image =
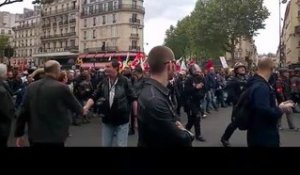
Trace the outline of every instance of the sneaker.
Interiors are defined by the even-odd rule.
[[[197,140],[201,142],[205,142],[206,141],[203,137],[199,136],[195,138],[197,139],[195,140]]]
[[[201,117],[205,119],[207,116],[206,114],[205,114]]]
[[[221,142],[224,147],[230,147],[230,142],[226,140],[222,139],[221,138]]]
[[[299,130],[300,132],[300,129],[298,128],[290,128],[290,130],[298,132]]]
[[[279,130],[282,131],[284,129],[281,127],[279,127]]]

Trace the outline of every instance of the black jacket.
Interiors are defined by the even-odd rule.
[[[11,95],[9,91],[9,85],[5,84],[4,82],[0,80],[0,137],[5,137],[5,138],[9,137],[10,132],[11,128],[11,122],[15,114],[15,110],[13,100]]]
[[[138,146],[147,147],[176,147],[191,146],[192,139],[187,132],[182,130],[177,127],[175,123],[179,120],[175,113],[174,105],[172,103],[169,97],[169,88],[162,86],[157,80],[149,79],[146,83],[145,87],[142,91],[138,101],[140,106],[138,122],[139,125],[138,130],[139,131]]]
[[[247,85],[250,88],[255,85],[256,87],[253,91],[250,98],[253,114],[251,118],[250,126],[248,130],[247,135],[248,146],[253,146],[274,147],[279,147],[279,138],[278,123],[279,119],[282,115],[282,113],[276,105],[275,96],[275,91],[268,82],[258,75],[254,75],[249,81]]]
[[[115,125],[121,125],[129,122],[129,118],[131,109],[131,103],[136,100],[137,100],[137,97],[135,92],[131,83],[127,78],[122,75],[118,75],[118,81],[115,88],[115,94],[113,103],[111,108],[110,109],[109,100],[109,80],[105,79],[99,84],[97,88],[94,92],[92,96],[92,98],[96,104],[98,100],[102,98],[104,99],[103,106],[102,104],[101,109],[100,113],[104,115],[103,119],[103,123],[105,123]]]
[[[82,107],[70,91],[69,87],[50,77],[46,76],[46,77],[40,80],[29,85],[24,97],[24,103],[22,104],[19,116],[17,120],[17,124],[15,134],[16,137],[24,136],[25,124],[28,123],[28,132],[29,138],[32,142],[37,143],[60,143],[64,142],[68,136],[68,132],[70,124],[70,120],[69,110],[75,113],[80,114],[82,111]]]
[[[227,84],[226,89],[228,93],[228,96],[231,100],[234,106],[235,105],[236,105],[238,101],[240,96],[245,89],[246,89],[247,83],[247,77],[245,76],[237,76],[229,78]]]
[[[141,77],[141,78],[134,81],[134,89],[136,93],[136,94],[138,98],[144,86],[147,79],[145,77]]]
[[[205,84],[205,80],[203,77],[197,76],[190,76],[186,79],[185,84],[184,93],[186,96],[186,112],[190,115],[196,116],[196,115],[200,114],[201,109],[200,105],[202,100],[204,99],[206,92]],[[202,89],[197,89],[193,86],[194,82],[196,84],[203,83],[204,85]]]

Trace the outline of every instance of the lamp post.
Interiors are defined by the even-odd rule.
[[[288,1],[286,0],[279,0],[279,51],[280,67],[286,66],[284,65],[283,64],[283,59],[285,58],[282,58],[281,48],[282,46],[281,36],[282,32],[281,21],[282,16],[281,18],[281,5],[286,3]]]

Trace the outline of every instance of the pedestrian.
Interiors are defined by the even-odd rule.
[[[233,104],[233,109],[238,102],[238,101],[242,93],[245,91],[247,83],[246,68],[246,66],[242,63],[239,62],[234,65],[234,70],[235,76],[229,79],[227,83],[227,87],[226,88],[228,92],[228,96]],[[227,127],[221,139],[221,141],[224,147],[229,147],[230,145],[229,139],[237,128],[237,126],[235,122],[235,119],[232,115],[231,122]]]
[[[197,140],[202,142],[207,141],[202,137],[201,130],[201,119],[202,115],[201,110],[201,102],[205,97],[206,90],[205,87],[205,81],[203,77],[202,78],[202,73],[201,68],[196,64],[192,64],[189,69],[190,75],[185,82],[185,87],[184,89],[186,97],[187,102],[186,102],[188,107],[187,110],[188,122],[186,125],[186,129],[189,130],[194,126],[196,139]]]
[[[186,72],[184,71],[180,71],[177,78],[175,80],[175,89],[177,101],[177,107],[176,111],[179,116],[181,115],[181,108],[185,106],[185,100],[184,89],[184,85],[186,78]]]
[[[83,111],[82,107],[73,95],[67,85],[62,84],[57,80],[60,74],[60,65],[57,61],[51,60],[45,63],[44,70],[45,74],[44,78],[38,81],[31,83],[27,89],[16,124],[15,137],[17,138],[16,143],[18,147],[23,146],[25,142],[24,137],[26,123],[28,127],[28,138],[31,147],[47,147],[51,146],[58,147],[64,147],[66,139],[69,135],[70,117],[67,115],[69,110],[80,115]]]
[[[134,115],[136,115],[137,109],[137,98],[131,83],[129,79],[119,73],[120,66],[118,61],[116,59],[112,59],[106,66],[105,71],[108,77],[102,81],[94,92],[92,96],[87,102],[84,108],[85,113],[95,104],[99,104],[101,109],[102,119],[102,145],[105,147],[110,147],[114,146],[119,147],[126,147],[128,142],[129,123],[129,119],[131,108],[131,104],[134,108]]]
[[[224,108],[225,106],[224,93],[225,83],[225,79],[224,75],[222,75],[221,71],[219,72],[217,72],[217,87],[215,93],[217,100],[217,105],[218,109],[220,107]]]
[[[209,70],[209,71],[206,77],[207,89],[207,97],[206,112],[209,113],[210,113],[210,111],[211,105],[217,112],[218,110],[218,108],[215,102],[215,93],[218,86],[217,77],[214,67],[210,67]]]
[[[146,78],[144,76],[142,67],[139,65],[137,66],[136,66],[132,73],[133,74],[134,82],[133,86],[136,94],[137,98],[140,96],[141,92],[144,87],[146,80]],[[137,120],[138,116],[131,115],[130,124],[129,136],[130,135],[134,135],[135,133],[135,128],[137,128]],[[132,113],[133,115],[133,110]]]
[[[12,118],[13,119],[15,115],[15,110],[12,95],[9,89],[9,86],[7,82],[6,83],[7,75],[7,66],[3,64],[0,64],[0,97],[1,95],[0,102],[0,148],[7,147],[7,144],[10,133],[11,129]]]
[[[170,92],[167,86],[170,80],[174,77],[174,73],[176,69],[176,64],[174,53],[168,47],[162,46],[157,46],[151,50],[148,56],[148,61],[150,68],[150,78],[146,82],[144,87],[139,97],[139,108],[138,129],[139,135],[138,142],[138,146],[143,147],[187,147],[192,146],[193,137],[190,132],[185,129],[183,125],[179,121],[179,119],[176,113],[176,110],[170,98]]]
[[[279,71],[280,75],[277,80],[275,86],[277,100],[279,104],[285,101],[291,100],[291,81],[290,81],[288,69],[284,68],[281,68]],[[287,120],[288,125],[290,130],[299,131],[299,128],[296,128],[293,119],[292,113],[285,113]],[[282,117],[281,119],[280,117],[279,123],[279,127],[280,131],[282,129],[281,124]]]
[[[249,106],[250,111],[252,111],[247,132],[247,142],[249,147],[280,147],[280,139],[278,125],[278,121],[284,112],[290,112],[293,110],[291,108],[293,104],[284,102],[279,105],[279,108],[276,104],[276,98],[275,91],[269,83],[269,80],[274,70],[274,61],[270,58],[265,58],[258,61],[258,69],[255,75],[248,81],[247,86],[250,90],[249,101],[250,101]]]

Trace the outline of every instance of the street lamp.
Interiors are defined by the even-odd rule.
[[[280,67],[283,67],[283,60],[281,60],[281,35],[282,31],[281,22],[282,19],[281,14],[281,5],[286,3],[288,1],[286,0],[279,0],[279,53],[280,63]]]

